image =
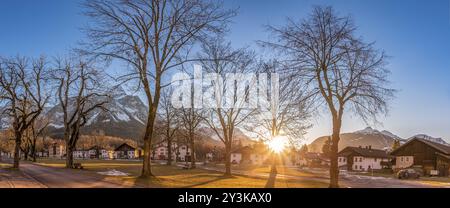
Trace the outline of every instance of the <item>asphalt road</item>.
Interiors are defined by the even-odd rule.
[[[118,182],[106,181],[100,176],[98,177],[87,174],[80,173],[79,171],[73,170],[64,169],[47,167],[33,164],[29,163],[21,163],[20,170],[46,187],[51,188],[126,188],[133,187],[132,185],[128,185],[122,184]]]
[[[435,184],[434,186],[424,183],[420,180],[402,180],[391,177],[391,178],[386,177],[368,176],[362,175],[352,174],[341,172],[339,178],[341,187],[352,188],[449,188],[450,184],[444,183],[439,184]],[[308,171],[313,173],[318,176],[321,176],[329,179],[329,175],[328,171]]]

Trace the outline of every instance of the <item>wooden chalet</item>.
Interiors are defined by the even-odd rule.
[[[413,138],[392,152],[391,155],[395,156],[395,164],[394,169],[398,170],[400,169],[409,168],[413,167],[422,168],[426,175],[432,175],[447,176],[449,175],[450,153],[450,146],[442,144],[419,138]]]
[[[118,159],[132,159],[136,158],[136,148],[135,148],[131,146],[126,143],[125,143],[115,148],[114,153],[115,151],[115,158]]]
[[[366,148],[360,147],[347,147],[342,150],[338,154],[338,164],[341,169],[345,169],[349,171],[365,171],[386,169],[389,168],[389,164],[392,157],[388,155],[388,153],[384,150],[374,149],[370,146],[364,147]]]

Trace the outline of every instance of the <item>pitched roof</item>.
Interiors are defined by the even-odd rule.
[[[373,149],[356,147],[347,147],[338,153],[338,155],[343,156],[347,156],[352,153],[354,153],[359,156],[369,157],[376,158],[388,158],[390,157],[386,151],[377,149]]]
[[[119,150],[123,147],[129,147],[131,149],[137,149],[132,146],[126,143],[124,143],[122,144],[116,148],[115,149],[114,151],[121,151]]]
[[[418,138],[414,138],[412,139],[411,139],[407,142],[392,152],[391,154],[393,154],[403,147],[414,141],[419,141],[441,152],[445,154],[450,155],[450,146],[439,143],[434,142],[424,139]]]

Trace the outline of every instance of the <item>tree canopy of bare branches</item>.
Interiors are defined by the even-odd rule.
[[[233,49],[230,43],[226,43],[221,37],[204,44],[202,52],[200,55],[200,62],[205,72],[213,74],[219,77],[212,77],[211,83],[216,90],[215,95],[216,107],[209,109],[205,116],[204,120],[207,124],[215,133],[225,146],[225,161],[226,167],[225,176],[231,176],[231,153],[234,140],[234,135],[235,129],[245,121],[251,115],[253,111],[244,107],[245,103],[248,99],[248,95],[249,91],[247,90],[240,95],[237,91],[238,85],[235,81],[231,82],[233,86],[228,86],[226,81],[221,85],[213,82],[218,79],[227,80],[226,75],[231,73],[238,76],[246,73],[255,72],[255,56],[253,52],[246,49]],[[232,99],[228,100],[231,102],[228,108],[224,108],[221,104],[223,101],[218,94],[224,95],[227,90],[232,92]],[[243,96],[243,98],[238,96]]]
[[[311,85],[310,90],[319,94],[331,114],[333,127],[331,150],[330,187],[338,187],[338,181],[339,171],[337,165],[337,154],[343,115],[348,109],[358,115],[365,121],[375,120],[380,113],[387,113],[388,101],[394,96],[395,90],[387,88],[389,71],[386,67],[386,57],[385,53],[375,48],[373,43],[367,43],[355,34],[356,28],[351,18],[346,16],[340,16],[330,7],[314,7],[310,16],[299,22],[289,19],[284,27],[268,26],[274,37],[273,41],[267,42],[262,42],[262,45],[275,49],[285,56],[286,64],[290,66],[288,71],[298,78],[304,79]]]
[[[162,122],[162,126],[164,133],[164,140],[163,140],[166,144],[167,150],[168,152],[167,165],[172,165],[173,156],[173,145],[180,128],[181,124],[181,120],[180,111],[174,108],[171,103],[171,96],[172,92],[171,88],[165,88],[162,93],[161,102],[160,118]],[[179,146],[177,143],[177,148]]]
[[[66,143],[66,151],[67,155],[66,160],[66,168],[73,168],[73,152],[80,137],[81,128],[86,125],[92,115],[93,112],[98,109],[106,111],[105,105],[108,104],[109,94],[102,89],[104,85],[100,82],[104,81],[101,77],[101,72],[89,63],[81,60],[57,59],[55,68],[52,73],[52,78],[55,82],[57,87],[56,94],[58,104],[62,110],[63,114],[62,118],[64,126],[64,134],[63,138]]]
[[[44,91],[44,85],[46,81],[45,77],[48,69],[46,61],[43,57],[31,60],[25,57],[15,57],[17,58],[0,59],[0,100],[2,115],[8,116],[12,122],[12,128],[14,132],[15,149],[14,152],[14,168],[19,168],[20,154],[20,149],[25,131],[26,131],[41,114],[49,98]]]
[[[151,169],[151,157],[150,153],[156,115],[158,108],[163,79],[167,71],[190,61],[187,54],[195,42],[207,38],[210,33],[221,33],[225,31],[227,22],[236,13],[232,10],[224,10],[221,2],[205,0],[90,0],[85,2],[86,14],[93,22],[86,30],[91,47],[83,51],[98,57],[120,60],[129,65],[132,71],[118,78],[123,81],[138,80],[138,86],[143,88],[149,107],[147,124],[144,136],[144,159],[142,173],[143,178],[153,176]]]
[[[274,75],[278,76],[278,86],[270,86],[273,87],[280,87],[277,106],[270,104],[266,106],[260,106],[260,110],[264,112],[257,112],[252,114],[252,118],[247,121],[245,125],[245,128],[257,134],[263,141],[268,141],[278,136],[284,136],[288,138],[293,147],[297,146],[306,133],[306,131],[311,127],[309,120],[314,110],[316,95],[312,94],[308,91],[308,84],[301,79],[297,79],[285,71],[285,66],[277,60],[271,60],[267,61],[262,61],[258,65],[258,72],[259,74],[263,73],[269,76],[268,80]],[[270,112],[271,118],[266,118],[260,115],[265,112]]]

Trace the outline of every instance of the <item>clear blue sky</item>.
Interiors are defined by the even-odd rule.
[[[376,41],[377,47],[383,49],[392,57],[389,66],[392,72],[392,86],[400,91],[391,106],[390,115],[381,119],[383,126],[376,126],[380,129],[386,129],[405,138],[420,133],[425,133],[435,137],[442,137],[450,142],[450,5],[448,0],[423,1],[413,0],[364,0],[336,0],[332,1],[318,0],[267,1],[255,0],[226,0],[226,6],[232,7],[240,6],[240,14],[235,18],[231,28],[232,32],[229,37],[235,46],[254,45],[254,40],[265,40],[268,36],[263,27],[266,24],[282,25],[286,17],[301,18],[306,16],[313,5],[330,5],[343,15],[349,14],[353,16],[358,27],[358,33],[368,41]],[[79,0],[0,0],[0,55],[8,56],[19,54],[36,56],[40,54],[51,56],[61,54],[73,46],[83,37],[79,29],[87,21],[80,13]],[[331,124],[325,111],[321,117],[314,120],[314,127],[307,136],[310,140],[318,136],[330,134]],[[346,116],[343,132],[349,132],[365,128],[366,124],[353,116]]]

